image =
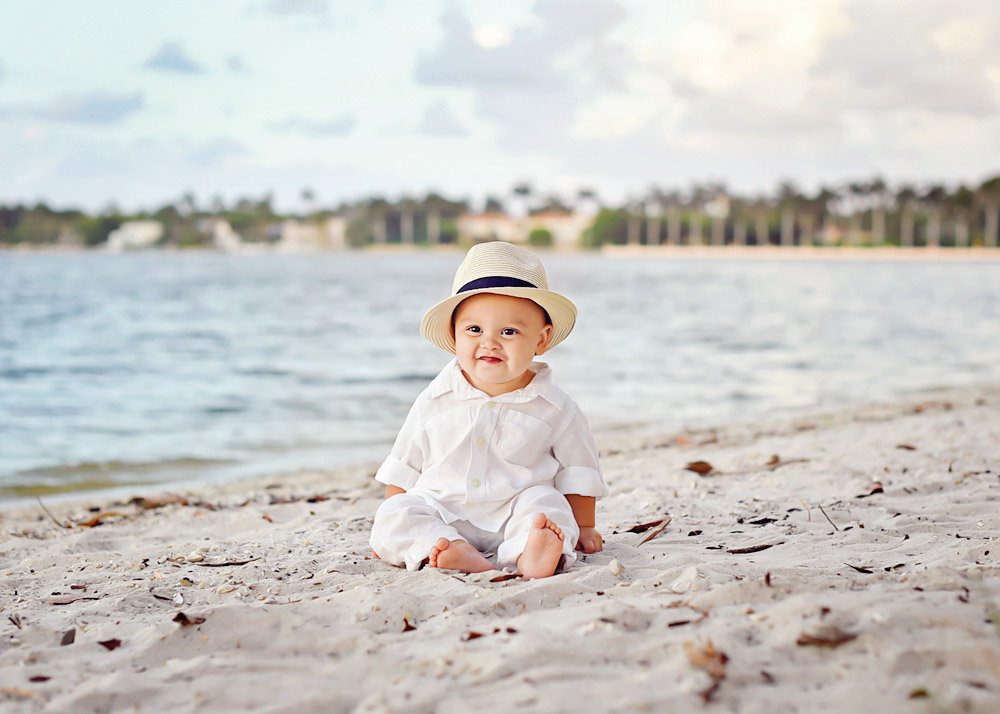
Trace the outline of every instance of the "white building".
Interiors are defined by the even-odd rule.
[[[118,253],[132,249],[141,249],[153,246],[162,238],[164,231],[163,225],[157,221],[129,221],[121,224],[119,228],[111,232],[108,237],[106,248],[109,252]]]
[[[345,249],[348,245],[347,234],[348,222],[344,217],[335,216],[327,219],[323,224],[323,228],[329,248],[336,250],[340,250]]]
[[[505,213],[483,213],[481,214],[466,214],[459,217],[458,222],[458,232],[459,240],[463,242],[494,240],[501,240],[509,242],[522,242],[526,240],[527,235],[520,223]]]
[[[279,252],[304,253],[344,249],[347,245],[347,222],[345,218],[333,216],[320,223],[306,222],[293,219],[287,219],[280,224],[279,235],[276,247]]]
[[[217,219],[211,224],[210,233],[212,244],[218,249],[228,253],[232,253],[239,252],[243,242],[241,236],[233,230],[229,222],[221,219]]]
[[[583,233],[594,222],[594,215],[578,212],[558,212],[552,211],[529,216],[525,218],[523,222],[525,240],[535,229],[543,229],[549,231],[553,238],[553,248],[578,248],[582,242]]]

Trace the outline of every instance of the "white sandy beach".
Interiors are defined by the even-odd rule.
[[[157,503],[90,502],[42,509],[36,505],[0,513],[0,709],[4,712],[385,712],[660,712],[717,711],[750,712],[998,712],[1000,700],[1000,388],[936,393],[923,402],[860,407],[849,411],[654,437],[626,434],[602,438],[603,464],[611,493],[597,508],[607,547],[553,578],[527,582],[495,572],[469,576],[425,568],[412,574],[368,558],[367,535],[381,494],[368,469],[206,489]],[[627,529],[667,516],[670,524],[650,540]],[[684,467],[699,460],[714,469],[705,476]]]

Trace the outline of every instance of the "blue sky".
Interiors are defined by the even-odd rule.
[[[979,181],[1000,171],[1000,4],[989,0],[531,0],[388,0],[348,3],[334,0],[0,1],[0,203],[45,200],[57,206],[155,208],[192,190],[201,202],[274,193],[278,207],[298,209],[303,188],[310,188],[324,205],[378,193],[393,198],[434,189],[456,197],[504,196],[520,179],[571,197],[580,186],[592,186],[609,201],[643,193],[652,183],[668,188],[717,179],[742,192],[770,191],[780,179],[793,179],[805,188],[879,173],[890,181]]]

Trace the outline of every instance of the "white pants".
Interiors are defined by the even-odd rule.
[[[484,531],[464,519],[446,523],[430,495],[420,492],[398,494],[385,500],[376,511],[370,542],[373,549],[381,558],[393,565],[404,565],[410,570],[417,570],[428,557],[432,548],[440,538],[467,541],[481,552],[496,552],[498,568],[514,566],[524,550],[535,514],[541,512],[558,525],[564,535],[563,552],[567,566],[576,559],[574,549],[579,537],[579,529],[570,506],[564,495],[551,486],[538,485],[527,488],[513,499],[510,515],[498,532]]]

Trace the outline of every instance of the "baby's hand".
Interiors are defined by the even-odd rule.
[[[575,548],[585,553],[593,553],[601,551],[603,547],[603,539],[600,533],[593,527],[581,527],[579,539]]]

